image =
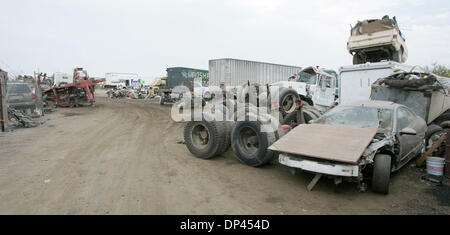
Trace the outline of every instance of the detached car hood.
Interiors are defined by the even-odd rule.
[[[297,155],[328,160],[355,164],[362,155],[367,147],[371,142],[378,130],[376,129],[362,128],[342,126],[325,125],[317,124],[303,124],[298,126],[270,146],[269,149],[273,151]]]

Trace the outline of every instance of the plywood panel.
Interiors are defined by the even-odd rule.
[[[303,124],[295,128],[268,148],[274,151],[323,159],[348,163],[356,163],[377,132],[377,129],[373,129],[352,127],[325,125],[313,124]]]

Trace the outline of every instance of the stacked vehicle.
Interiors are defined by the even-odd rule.
[[[418,155],[426,156],[425,151],[429,148],[434,149],[437,144],[442,143],[443,129],[450,128],[450,117],[449,80],[425,73],[422,68],[403,64],[407,58],[407,50],[404,37],[401,33],[396,20],[386,16],[381,19],[358,22],[352,29],[347,48],[353,56],[353,65],[340,67],[339,73],[313,66],[298,70],[276,81],[278,75],[271,75],[276,71],[281,74],[291,68],[263,70],[274,65],[254,64],[259,62],[228,59],[210,60],[211,83],[225,89],[224,110],[235,114],[233,119],[225,121],[212,121],[210,113],[198,121],[188,121],[184,131],[185,140],[189,150],[197,157],[209,158],[222,153],[231,145],[234,155],[242,162],[250,166],[261,166],[270,161],[274,156],[278,156],[278,162],[292,169],[310,171],[316,175],[308,186],[310,191],[323,175],[333,179],[337,185],[344,180],[358,183],[359,189],[365,191],[367,187],[366,181],[370,178],[373,191],[388,194],[391,173],[398,170]],[[281,128],[266,132],[261,128],[280,124]],[[235,108],[237,104],[245,104],[245,112],[238,113]],[[270,99],[275,90],[280,102],[276,105]],[[257,107],[266,107],[270,112],[258,115]],[[443,149],[442,145],[434,154],[442,154]],[[277,116],[273,110],[278,110],[281,115]]]
[[[367,62],[377,62],[385,60],[394,61],[402,63],[406,61],[408,55],[408,51],[405,43],[405,39],[400,30],[395,17],[391,19],[387,15],[380,19],[375,19],[360,21],[351,29],[351,34],[347,43],[348,52],[353,55],[353,64],[363,64]]]

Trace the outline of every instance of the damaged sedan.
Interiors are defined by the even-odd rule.
[[[269,149],[279,153],[279,163],[295,169],[300,169],[317,174],[307,188],[311,190],[323,174],[334,179],[336,184],[346,180],[358,183],[360,190],[364,191],[366,187],[365,180],[371,178],[372,190],[378,193],[388,194],[389,190],[390,175],[419,154],[425,152],[425,144],[426,122],[407,107],[396,103],[384,101],[364,101],[346,105],[340,105],[329,111],[321,117],[306,124],[299,125],[273,144]]]

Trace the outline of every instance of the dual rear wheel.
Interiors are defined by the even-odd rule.
[[[276,130],[265,132],[263,126],[268,121],[264,119],[249,120],[247,117],[245,120],[236,122],[216,121],[209,121],[205,120],[199,121],[190,121],[185,124],[184,133],[184,137],[187,148],[194,156],[204,159],[208,159],[226,152],[230,145],[237,159],[246,165],[255,167],[262,166],[272,160],[274,153],[267,148],[276,141]]]

